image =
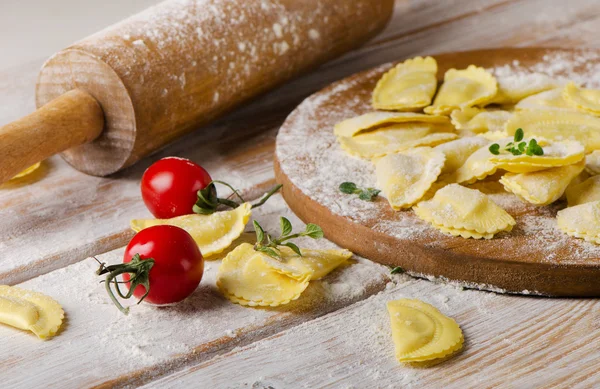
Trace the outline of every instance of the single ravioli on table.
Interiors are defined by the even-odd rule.
[[[16,328],[32,332],[41,339],[46,339],[55,335],[62,324],[64,317],[64,312],[61,306],[53,299],[41,293],[10,286],[6,285],[0,285],[0,323],[2,323]]]
[[[280,247],[281,259],[274,258],[262,252],[256,251],[251,244],[243,243],[237,247],[224,258],[217,275],[217,285],[227,299],[235,303],[250,306],[269,306],[273,307],[285,304],[297,299],[308,286],[310,281],[320,279],[350,258],[353,254],[347,250],[319,250],[301,249],[302,257],[287,247]]]
[[[457,352],[463,347],[464,339],[463,333],[456,321],[446,316],[430,304],[418,300],[408,299],[402,299],[388,302],[387,307],[390,318],[396,357],[399,362],[422,362],[447,357]]]

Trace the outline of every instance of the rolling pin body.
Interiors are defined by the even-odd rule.
[[[93,175],[107,175],[127,166],[252,97],[286,81],[364,43],[384,27],[392,12],[394,0],[169,0],[96,34],[56,54],[45,63],[40,73],[36,93],[36,103],[40,107],[67,92],[77,88],[87,91],[100,103],[104,112],[105,126],[103,133],[93,141],[65,151],[62,156],[77,169]]]

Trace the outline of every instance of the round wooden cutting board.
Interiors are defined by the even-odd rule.
[[[361,201],[357,196],[340,193],[337,186],[344,181],[351,181],[362,187],[376,187],[374,168],[370,162],[349,156],[341,150],[333,133],[334,124],[344,119],[371,111],[370,103],[371,93],[377,81],[393,64],[386,64],[374,69],[357,74],[333,84],[308,98],[286,119],[277,138],[275,168],[277,180],[284,185],[283,195],[292,210],[306,222],[316,223],[322,227],[328,239],[362,256],[387,265],[400,266],[414,276],[462,282],[467,287],[521,294],[534,294],[552,296],[600,296],[600,246],[567,236],[556,227],[555,213],[566,205],[562,200],[550,206],[538,207],[524,202],[504,191],[502,185],[492,178],[470,186],[487,194],[514,217],[517,223],[512,232],[497,234],[492,240],[477,240],[445,235],[417,218],[412,210],[393,212],[386,199],[380,196],[375,202]],[[472,64],[492,69],[498,75],[518,77],[528,72],[545,73],[554,77],[562,77],[594,87],[600,87],[600,51],[535,48],[472,51],[437,55],[440,79],[448,68],[464,68]]]

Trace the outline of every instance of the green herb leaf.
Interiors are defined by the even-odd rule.
[[[516,156],[521,155],[522,155],[522,153],[518,148],[514,148],[514,147],[508,150],[511,154]]]
[[[284,217],[280,217],[281,236],[286,236],[291,234],[293,228],[291,223],[288,219]]]
[[[305,232],[303,234],[304,236],[308,236],[313,239],[319,239],[323,238],[324,234],[323,231],[320,226],[310,223],[308,224],[307,224]]]
[[[360,192],[359,197],[361,200],[373,202],[374,198],[378,196],[381,191],[377,189],[373,188],[366,188],[366,189]]]
[[[393,268],[392,269],[390,273],[391,274],[400,274],[405,273],[405,271],[402,267],[398,266]]]
[[[514,136],[514,140],[515,142],[519,142],[523,140],[524,136],[524,132],[522,128],[518,128],[515,132]]]
[[[255,250],[262,252],[276,259],[281,259],[281,254],[274,249],[269,247],[264,247],[260,246],[262,247],[255,248]]]
[[[286,246],[293,250],[294,252],[300,256],[302,256],[301,250],[300,250],[298,246],[291,242],[287,242],[282,245],[285,246]]]
[[[265,233],[263,229],[260,225],[255,219],[253,222],[257,239],[257,243],[262,243],[265,237]]]
[[[521,142],[518,144],[518,148],[522,155],[523,151],[524,152],[527,145],[527,143],[525,142]]]
[[[500,145],[496,143],[493,144],[489,146],[489,151],[494,155],[498,155],[500,154],[499,149],[500,151]]]
[[[339,189],[342,193],[349,194],[354,194],[357,189],[357,185],[351,182],[342,182],[344,183],[340,184]]]

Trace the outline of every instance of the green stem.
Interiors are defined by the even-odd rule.
[[[271,190],[264,195],[259,202],[253,205],[252,204],[252,209],[257,208],[263,205],[269,198],[280,190],[283,186],[284,185],[281,184],[274,186]]]
[[[218,183],[226,186],[231,189],[234,194],[239,198],[242,203],[246,202],[245,201],[244,198],[240,195],[238,191],[229,184],[225,182],[216,180],[212,180],[211,184]],[[235,207],[234,207],[235,209],[238,205],[239,207],[239,204]],[[218,199],[219,201],[223,199]],[[231,200],[226,200],[229,201]]]

